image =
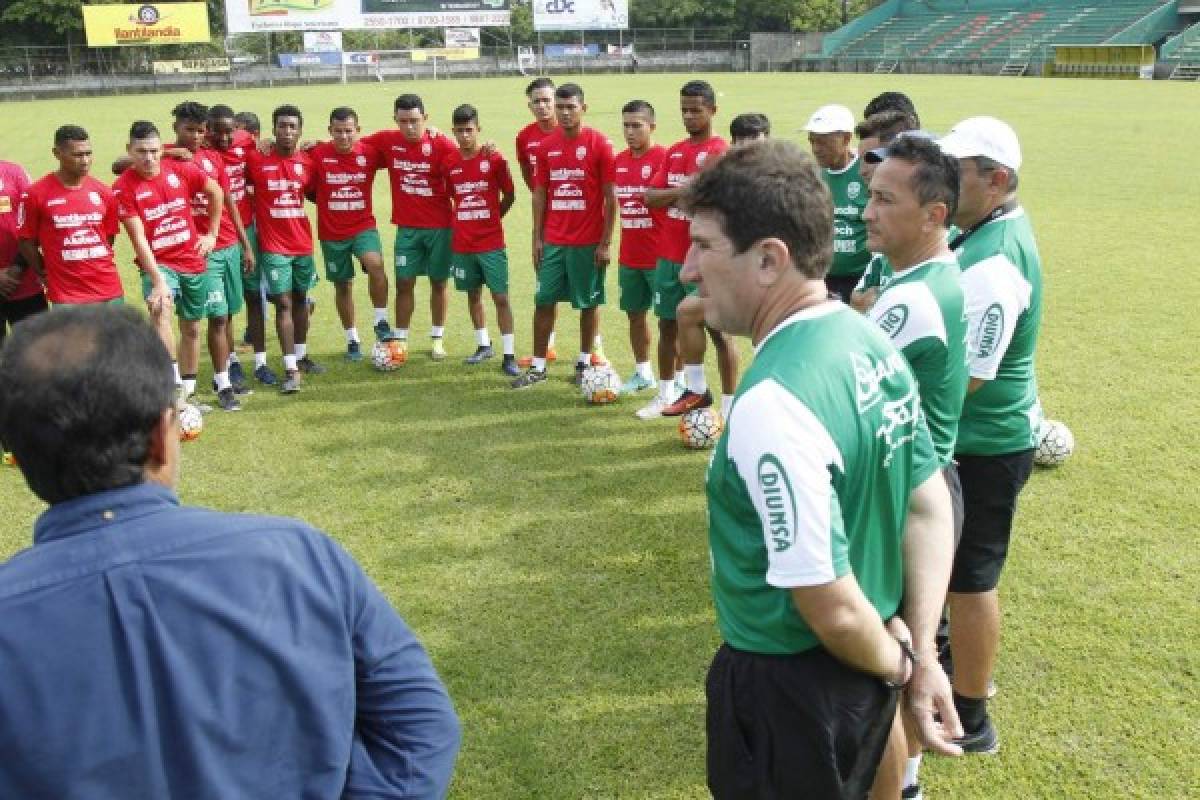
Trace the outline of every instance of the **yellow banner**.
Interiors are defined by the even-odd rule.
[[[206,2],[177,2],[110,5],[86,5],[82,6],[87,44],[91,47],[138,45],[154,45],[207,42],[211,39]]]
[[[416,62],[423,62],[433,58],[442,58],[447,60],[456,61],[474,60],[480,57],[480,48],[450,48],[437,48],[415,49],[411,51],[411,61]]]

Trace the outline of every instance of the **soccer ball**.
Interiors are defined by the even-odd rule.
[[[406,363],[407,354],[400,341],[390,340],[376,342],[372,350],[372,363],[377,370],[384,371],[392,371]]]
[[[620,380],[618,375],[608,366],[589,367],[584,370],[581,377],[580,388],[583,398],[590,403],[598,405],[615,402],[619,394],[620,388]]]
[[[723,421],[719,413],[711,407],[705,407],[692,410],[681,416],[678,427],[679,433],[684,446],[690,449],[704,449],[712,446],[717,440],[723,429]]]
[[[7,452],[3,452],[2,462],[6,466],[11,466],[15,467],[17,464],[15,457],[12,453]]]
[[[180,434],[181,441],[193,441],[200,436],[204,425],[202,413],[195,405],[189,403],[182,406],[179,412]]]
[[[1063,422],[1047,419],[1042,422],[1038,432],[1037,443],[1034,460],[1037,465],[1046,467],[1059,465],[1072,454],[1075,446],[1074,438],[1071,432]]]

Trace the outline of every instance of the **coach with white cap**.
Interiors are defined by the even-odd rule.
[[[858,154],[850,145],[856,123],[853,112],[841,105],[825,105],[815,111],[805,126],[813,156],[822,168],[822,176],[830,190],[834,206],[834,224],[833,263],[825,279],[828,290],[847,302],[872,256],[866,248],[866,228],[861,216],[868,200],[867,184],[860,174]]]
[[[1007,553],[1018,496],[1032,470],[1035,436],[1041,418],[1034,361],[1041,316],[1042,282],[1040,259],[1028,216],[1017,200],[1018,172],[1022,164],[1021,148],[1012,127],[993,117],[974,117],[958,123],[939,143],[944,152],[960,160],[960,198],[954,222],[962,232],[949,243],[960,261],[968,328],[968,385],[955,453],[963,491],[965,520],[949,586],[950,644],[956,705],[966,734],[960,744],[966,752],[993,753],[1000,741],[986,710],[987,697],[999,643],[1000,615],[996,588]]]

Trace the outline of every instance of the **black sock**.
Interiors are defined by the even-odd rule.
[[[180,377],[184,380],[189,380],[193,381],[197,380],[197,373],[193,373],[189,374],[185,374]]]
[[[965,697],[954,691],[953,698],[955,707],[965,732],[970,733],[976,731],[982,726],[987,715],[987,698],[975,698]]]

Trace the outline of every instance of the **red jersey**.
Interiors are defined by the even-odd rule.
[[[117,204],[109,188],[91,176],[85,177],[78,188],[67,188],[55,174],[51,173],[31,185],[22,196],[18,213],[19,238],[31,240],[39,247],[46,276],[48,299],[54,303],[83,303],[104,302],[124,295],[117,270],[110,241],[118,232]]]
[[[644,205],[645,190],[663,162],[666,151],[661,145],[654,145],[640,156],[634,156],[628,148],[615,157],[614,181],[620,214],[621,238],[619,257],[619,265],[640,269],[651,269],[656,266],[659,232],[662,214],[653,212]]]
[[[447,159],[446,170],[455,207],[452,228],[452,250],[456,253],[468,254],[494,251],[506,247],[500,213],[501,193],[514,193],[514,185],[507,162],[497,151],[488,156],[478,154],[466,160],[459,151]]]
[[[128,169],[112,184],[121,220],[137,217],[141,219],[145,235],[157,262],[180,273],[197,274],[205,272],[207,260],[195,250],[199,234],[191,209],[192,197],[205,188],[207,177],[201,169],[192,163],[163,159],[159,175],[146,179],[133,168]]]
[[[247,189],[246,176],[246,163],[249,151],[256,148],[256,141],[251,135],[242,130],[234,131],[232,146],[227,150],[218,152],[223,160],[230,193],[237,207],[244,227],[251,227],[254,223],[254,214],[252,197]]]
[[[543,131],[536,121],[526,126],[517,134],[515,143],[517,158],[519,162],[528,166],[532,176],[536,169],[536,162],[535,155],[543,140],[557,130],[557,125],[549,131]],[[534,184],[529,186],[532,190]]]
[[[376,149],[361,142],[356,142],[348,154],[340,154],[331,142],[322,142],[311,149],[308,154],[313,163],[315,200],[317,208],[318,236],[322,241],[344,241],[362,232],[376,228],[372,205],[372,192],[376,171],[384,166],[384,160]]]
[[[21,198],[30,185],[29,177],[23,168],[12,162],[0,161],[0,270],[6,269],[14,263],[18,249],[18,210]],[[42,294],[42,285],[35,270],[31,268],[26,268],[18,285],[3,301],[18,301]]]
[[[577,135],[569,139],[559,128],[542,142],[536,153],[535,186],[546,188],[546,208],[543,223],[544,242],[555,245],[586,246],[599,244],[604,234],[604,186],[614,182],[614,157],[612,142],[603,133],[588,127],[582,127]]]
[[[666,152],[663,164],[650,183],[651,188],[675,188],[683,185],[710,159],[723,154],[728,147],[727,141],[718,136],[712,136],[701,144],[693,144],[688,138],[671,146]],[[674,262],[682,264],[690,247],[690,217],[680,209],[671,205],[661,219],[659,256]]]
[[[362,139],[382,154],[389,173],[392,201],[392,223],[401,227],[434,229],[451,227],[451,204],[445,177],[444,162],[453,153],[457,153],[457,146],[445,134],[431,135],[427,130],[417,142],[409,142],[401,130],[381,130]]]
[[[225,172],[223,156],[216,150],[200,148],[193,155],[193,163],[201,169],[207,177],[213,178],[219,185],[223,192],[229,191],[228,177]],[[215,249],[224,249],[238,242],[236,231],[228,209],[223,209],[216,240]],[[210,224],[207,220],[208,216],[208,197],[202,191],[192,197],[192,211],[197,230],[203,234],[211,231]]]
[[[261,252],[287,256],[312,256],[313,244],[311,226],[304,207],[305,194],[312,188],[314,172],[308,154],[298,151],[286,157],[273,150],[270,155],[262,155],[258,150],[250,150],[247,161],[247,183],[254,188],[254,202],[258,242]]]

